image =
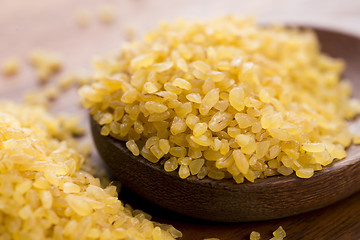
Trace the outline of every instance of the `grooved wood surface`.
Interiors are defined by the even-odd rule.
[[[125,40],[126,32],[129,27],[138,28],[139,35],[155,26],[159,20],[170,20],[177,17],[196,18],[209,18],[225,14],[248,15],[258,16],[259,22],[277,22],[319,26],[340,30],[360,36],[360,1],[354,0],[321,0],[317,1],[309,0],[255,0],[251,1],[237,0],[179,0],[175,1],[159,0],[109,0],[105,1],[93,0],[34,0],[30,1],[12,0],[0,0],[0,63],[10,57],[18,57],[21,63],[19,74],[10,78],[6,78],[0,75],[0,98],[20,101],[23,93],[33,90],[39,87],[36,82],[34,69],[28,64],[28,53],[34,49],[42,49],[56,52],[62,55],[64,59],[64,68],[59,75],[81,69],[91,69],[91,59],[96,55],[103,55],[117,49]],[[299,215],[278,220],[236,224],[207,222],[177,215],[147,202],[123,188],[120,197],[123,201],[152,214],[157,221],[172,224],[184,233],[183,239],[195,240],[210,237],[216,237],[224,240],[241,239],[249,239],[249,235],[252,230],[260,232],[263,239],[268,239],[272,236],[272,232],[281,224],[288,234],[287,239],[336,239],[353,240],[360,239],[360,192],[348,198],[322,209]],[[59,101],[54,103],[53,111],[58,111],[82,114],[86,117],[85,112],[78,107],[76,91],[72,90],[65,93]],[[114,6],[115,16],[114,22],[107,25],[100,22],[98,17],[100,8],[104,5]],[[80,9],[88,10],[90,17],[90,21],[87,27],[80,28],[74,19]],[[99,158],[94,152],[94,159],[101,165]],[[359,96],[359,90],[355,93]]]

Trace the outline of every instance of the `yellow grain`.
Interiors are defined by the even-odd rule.
[[[77,24],[82,27],[87,27],[89,25],[90,21],[90,13],[88,9],[82,9],[78,10],[78,11],[75,16]]]
[[[124,141],[134,140],[138,146],[146,145],[139,153],[154,163],[160,161],[168,171],[177,171],[183,178],[192,175],[202,178],[209,176],[216,179],[231,177],[238,183],[278,174],[287,175],[294,173],[301,178],[311,177],[314,172],[332,163],[335,158],[341,159],[346,156],[345,148],[352,143],[359,143],[348,128],[346,120],[354,117],[360,113],[360,101],[351,98],[351,86],[340,78],[345,64],[341,60],[330,58],[321,53],[319,43],[315,34],[309,31],[293,30],[275,26],[258,27],[253,20],[226,17],[203,22],[190,22],[182,21],[163,24],[139,41],[127,43],[115,57],[104,59],[96,62],[96,72],[93,82],[83,86],[79,92],[86,106],[102,126],[101,135],[119,135]],[[147,140],[157,137],[157,141],[150,146]],[[205,160],[200,169],[197,164],[198,159]],[[239,32],[243,34],[240,41],[236,41]],[[180,168],[173,158],[180,162]],[[188,157],[193,161],[188,163]]]
[[[115,10],[113,6],[109,5],[104,5],[100,7],[98,14],[99,19],[102,23],[107,24],[112,23],[114,21],[115,17]]]

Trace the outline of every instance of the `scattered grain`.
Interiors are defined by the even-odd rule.
[[[78,10],[75,16],[76,21],[79,26],[82,27],[87,27],[89,25],[90,21],[90,13],[88,9],[81,9],[79,10]]]
[[[14,58],[10,58],[3,62],[1,66],[1,70],[3,74],[3,75],[7,76],[11,76],[16,74],[19,70],[20,66],[20,63],[18,59]]]
[[[250,240],[260,240],[260,233],[256,232],[257,231],[252,231],[250,235]]]
[[[100,7],[98,15],[101,22],[105,24],[109,24],[113,22],[115,19],[115,10],[113,6],[108,5],[104,5]]]
[[[39,83],[45,83],[49,81],[51,77],[61,69],[63,64],[61,57],[56,53],[48,51],[42,50],[38,50],[31,52],[29,56],[29,59],[31,63],[35,68],[37,75],[37,76]]]

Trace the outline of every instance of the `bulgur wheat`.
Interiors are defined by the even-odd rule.
[[[84,106],[88,108],[96,121],[102,126],[101,134],[110,136],[123,141],[128,141],[127,147],[134,153],[139,153],[151,162],[163,163],[166,171],[178,170],[181,179],[195,174],[199,179],[208,176],[215,179],[232,178],[238,183],[280,174],[288,175],[294,172],[301,178],[308,178],[323,167],[332,163],[334,159],[343,159],[346,155],[345,148],[351,144],[353,135],[348,128],[346,120],[352,118],[360,112],[359,100],[351,99],[351,85],[340,77],[345,63],[321,53],[319,43],[314,33],[309,30],[290,29],[279,26],[258,27],[252,19],[240,19],[232,17],[225,17],[205,22],[189,22],[181,20],[171,23],[162,23],[139,42],[131,42],[124,45],[120,54],[96,62],[95,81],[79,90]],[[170,146],[160,147],[164,142]]]

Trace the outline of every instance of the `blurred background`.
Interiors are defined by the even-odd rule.
[[[0,0],[0,63],[11,57],[26,59],[30,51],[34,49],[47,49],[61,52],[66,61],[64,71],[91,67],[90,60],[96,55],[103,55],[117,49],[124,41],[141,36],[144,32],[154,28],[160,20],[173,20],[179,17],[191,19],[206,19],[228,14],[244,16],[253,16],[261,23],[282,23],[289,24],[293,23],[331,28],[360,35],[360,1],[354,0],[264,0],[175,0],[101,0],[34,0],[30,1],[12,0]],[[28,78],[21,87],[25,89],[32,89],[31,79],[34,73],[25,66],[14,78],[19,79]],[[6,82],[6,91],[3,81],[0,81],[0,96],[13,97],[10,90],[19,88],[18,84]]]
[[[127,39],[141,36],[144,32],[154,28],[160,20],[173,20],[179,17],[191,19],[205,19],[228,14],[244,16],[253,16],[261,23],[282,23],[289,24],[294,23],[331,28],[360,35],[360,1],[354,0],[264,0],[177,0],[170,1],[166,0],[57,0],[34,0],[30,1],[12,0],[0,0],[0,63],[10,57],[26,57],[29,51],[33,49],[40,49],[60,50],[66,61],[66,69],[71,69],[90,66],[90,59],[96,55],[102,55],[118,48]],[[31,72],[24,69],[15,77],[31,76]],[[9,94],[7,91],[0,90],[1,94]],[[7,89],[12,85],[7,83]],[[0,89],[4,87],[0,82]],[[30,84],[24,86],[31,88]]]

